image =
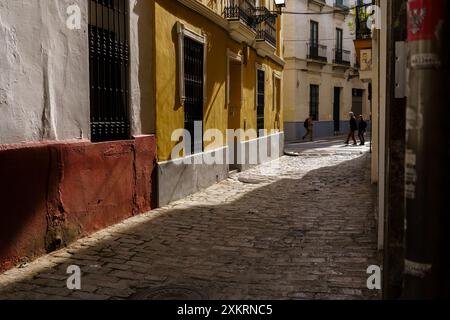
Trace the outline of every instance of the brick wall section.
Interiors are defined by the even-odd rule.
[[[45,253],[62,247],[77,239],[136,215],[152,209],[152,176],[155,160],[155,138],[151,136],[140,136],[133,140],[95,144],[88,142],[43,143],[2,146],[0,152],[0,272],[8,269],[19,263],[30,260]]]

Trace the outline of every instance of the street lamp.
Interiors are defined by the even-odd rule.
[[[284,7],[286,7],[286,0],[274,0],[276,7],[280,9]]]
[[[278,11],[278,14],[281,15],[282,13],[282,8],[286,7],[286,0],[274,0],[275,5]]]

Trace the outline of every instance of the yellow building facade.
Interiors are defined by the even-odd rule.
[[[265,142],[272,146],[271,154],[280,153],[284,144],[282,94],[284,62],[281,55],[281,15],[274,15],[276,9],[272,1],[238,0],[169,0],[155,0],[153,9],[155,19],[153,36],[155,126],[157,139],[159,205],[163,205],[206,187],[227,177],[231,169],[245,169],[253,163],[231,164],[225,161],[230,150],[227,130],[267,130],[267,133],[258,135],[244,134],[235,143],[248,153],[252,151],[246,144]],[[180,143],[190,139],[178,137],[175,133],[183,128],[191,133],[192,148],[186,147],[174,158],[173,152]],[[206,153],[224,159],[223,163],[205,164],[201,159]],[[200,137],[209,131],[222,134],[223,139]],[[179,162],[191,158],[193,165]],[[253,157],[247,153],[246,159]]]

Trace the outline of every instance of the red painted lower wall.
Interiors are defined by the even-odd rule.
[[[121,221],[132,216],[146,212],[153,208],[152,179],[156,161],[156,142],[154,136],[140,136],[133,140],[93,144],[88,142],[43,143],[0,146],[0,271],[4,271],[22,262],[31,260],[41,255],[67,245],[75,240]]]

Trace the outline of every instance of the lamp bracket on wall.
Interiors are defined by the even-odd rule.
[[[277,18],[279,14],[278,12],[273,12],[266,10],[264,10],[259,8],[256,10],[256,14],[255,18],[256,24],[259,24],[268,20]]]

